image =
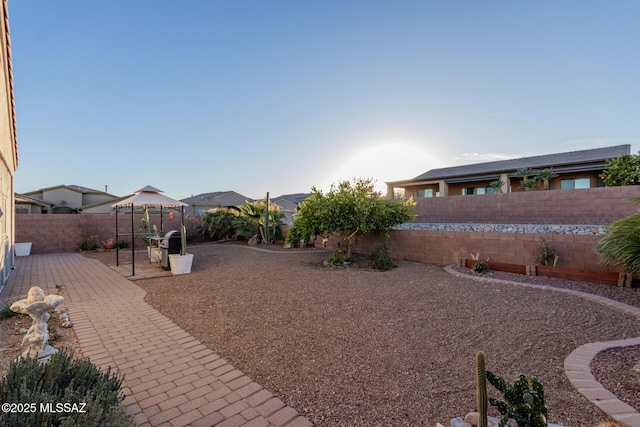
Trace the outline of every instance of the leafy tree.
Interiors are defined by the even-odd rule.
[[[608,265],[616,266],[624,271],[634,274],[640,273],[640,212],[636,212],[609,225],[605,228],[605,233],[597,238],[594,250],[603,264]],[[628,199],[630,202],[640,206],[640,197]]]
[[[394,226],[415,219],[415,215],[412,213],[415,203],[412,199],[404,200],[393,200],[382,197],[381,193],[374,190],[373,179],[357,179],[352,182],[346,181],[340,181],[338,185],[332,184],[327,194],[313,187],[311,196],[302,203],[287,237],[287,242],[293,244],[301,240],[308,240],[318,235],[340,234],[345,244],[345,259],[350,259],[352,245],[360,234],[374,231],[387,233]]]
[[[601,173],[600,177],[604,182],[606,186],[617,186],[640,185],[640,155],[632,155],[626,154],[617,158],[607,160],[608,168]]]

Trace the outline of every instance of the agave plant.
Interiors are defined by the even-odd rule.
[[[548,168],[537,172],[536,177],[539,180],[543,181],[543,189],[545,190],[549,190],[549,184],[550,180],[558,176],[558,174],[552,169],[554,168]]]

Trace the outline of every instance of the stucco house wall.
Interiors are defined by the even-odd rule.
[[[63,206],[65,201],[67,206],[73,208],[78,208],[82,206],[83,202],[82,197],[82,193],[78,191],[73,190],[66,188],[54,188],[43,191],[41,199],[48,202],[52,203],[57,206]]]
[[[0,82],[0,207],[2,213],[0,217],[0,285],[4,284],[9,276],[13,262],[13,250],[15,230],[14,174],[18,166],[16,129],[15,120],[15,105],[13,91],[13,82],[11,62],[11,53],[9,29],[7,24],[8,20],[8,11],[7,0],[3,0],[0,9],[0,71],[1,75]]]

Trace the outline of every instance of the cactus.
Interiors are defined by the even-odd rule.
[[[487,376],[485,364],[485,354],[481,351],[476,352],[476,363],[477,385],[477,404],[479,416],[478,427],[487,427],[487,410],[488,406],[487,387]]]
[[[187,233],[186,232],[186,228],[184,224],[182,224],[181,227],[181,250],[180,255],[184,256],[186,253],[186,237]]]
[[[543,386],[536,377],[531,377],[531,387],[526,376],[521,374],[514,382],[513,385],[507,382],[502,376],[498,376],[489,371],[486,371],[487,379],[490,384],[499,390],[505,400],[501,401],[493,398],[488,398],[491,405],[496,407],[503,416],[499,423],[500,427],[504,427],[510,418],[515,420],[518,427],[547,427],[547,421],[546,423],[547,410],[545,403]]]

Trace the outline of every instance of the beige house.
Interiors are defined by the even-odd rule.
[[[15,208],[16,214],[46,214],[52,212],[53,204],[36,199],[16,193],[15,194]]]
[[[3,0],[0,15],[0,70],[1,74],[0,83],[0,97],[2,101],[0,105],[0,222],[0,237],[2,241],[0,245],[0,287],[5,283],[9,276],[13,262],[13,247],[15,243],[15,223],[14,176],[18,163],[18,153],[16,129],[16,119],[11,58],[11,52],[10,33],[8,23],[8,11],[7,0]]]
[[[280,207],[280,212],[284,214],[285,218],[283,220],[284,224],[291,226],[293,223],[294,217],[298,210],[299,204],[303,202],[307,198],[310,196],[310,193],[298,193],[294,194],[283,195],[272,199],[271,198],[270,202],[275,204]]]
[[[39,211],[35,208],[27,209],[22,206],[20,210],[17,205],[17,213],[75,213],[79,212],[88,213],[107,213],[111,211],[110,205],[122,198],[106,192],[76,185],[58,185],[25,193],[18,195],[27,200],[34,200],[51,206],[49,210],[43,209]],[[96,208],[102,205],[106,206],[106,208]],[[21,205],[25,204],[21,201]]]
[[[539,171],[551,168],[558,175],[550,181],[550,189],[574,189],[600,187],[605,186],[599,176],[608,166],[606,161],[630,153],[630,145],[623,145],[529,157],[459,166],[449,167],[430,170],[412,179],[400,181],[387,182],[387,195],[392,198],[397,196],[419,198],[467,195],[480,195],[500,192],[504,193],[522,191],[521,178],[515,175],[517,170],[527,168]],[[502,188],[494,188],[491,183],[502,180]]]

